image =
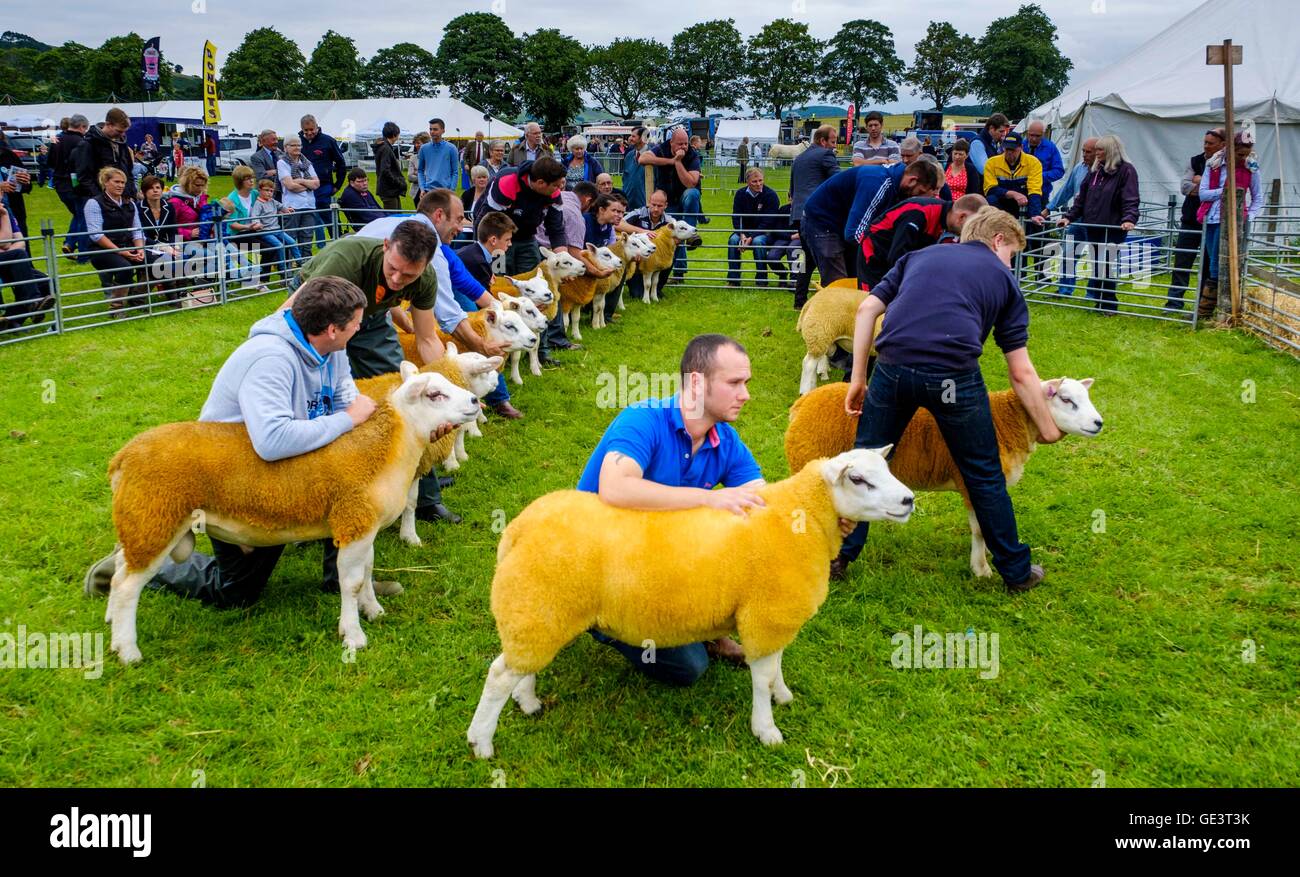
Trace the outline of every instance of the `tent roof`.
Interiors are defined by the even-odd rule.
[[[1031,116],[1051,119],[1072,117],[1089,101],[1163,118],[1213,121],[1222,118],[1221,110],[1211,110],[1210,100],[1223,97],[1223,67],[1205,64],[1205,47],[1229,39],[1243,47],[1243,64],[1233,67],[1234,103],[1239,119],[1251,116],[1272,119],[1275,98],[1279,121],[1300,121],[1300,54],[1295,51],[1294,32],[1285,23],[1295,17],[1295,0],[1209,0],[1122,59],[1032,111]]]
[[[724,119],[719,121],[715,136],[716,140],[727,139],[739,140],[747,136],[751,141],[762,140],[776,141],[779,137],[780,123],[773,119],[752,119],[746,120]]]
[[[479,129],[491,137],[519,137],[523,131],[510,124],[496,119],[486,120],[481,112],[449,96],[444,87],[436,98],[371,99],[330,101],[224,100],[220,102],[221,125],[233,132],[256,133],[269,128],[283,136],[298,132],[301,116],[313,114],[323,130],[339,139],[347,140],[377,136],[384,121],[395,121],[407,137],[426,129],[428,119],[437,116],[445,121],[447,138],[471,138]],[[113,103],[52,103],[48,104],[18,105],[0,108],[0,117],[38,116],[56,121],[61,117],[81,113],[93,122],[101,120]],[[132,118],[153,117],[200,120],[203,116],[201,101],[165,101],[154,103],[118,103]]]

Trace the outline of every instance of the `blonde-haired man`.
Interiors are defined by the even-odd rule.
[[[856,448],[876,448],[897,443],[919,406],[930,411],[961,474],[995,567],[1012,593],[1030,590],[1044,579],[1042,567],[1030,563],[1030,548],[1019,541],[1014,513],[1001,466],[998,441],[978,360],[990,331],[1005,355],[1012,386],[1047,444],[1062,436],[1051,416],[1044,390],[1027,352],[1029,314],[1010,268],[1012,256],[1027,243],[1021,223],[1005,211],[988,205],[964,222],[960,244],[929,247],[906,254],[872,289],[857,313],[854,342],[855,364],[845,406],[849,415],[860,415],[855,443]],[[847,538],[832,566],[832,575],[841,578],[866,542],[867,526],[863,523]],[[886,315],[875,345],[878,359],[869,387],[866,383],[866,364],[877,317]]]

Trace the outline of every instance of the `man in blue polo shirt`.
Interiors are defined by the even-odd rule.
[[[745,349],[731,337],[715,334],[698,335],[689,342],[681,362],[681,392],[667,399],[650,399],[624,409],[609,426],[586,465],[576,489],[595,493],[612,506],[648,510],[673,510],[708,506],[744,515],[748,509],[766,504],[754,489],[765,483],[756,461],[732,425],[749,397],[750,363]],[[730,638],[647,652],[642,646],[618,642],[593,629],[592,637],[617,649],[645,676],[672,684],[689,685],[699,678],[708,666],[710,654],[735,662],[743,661],[743,650]]]

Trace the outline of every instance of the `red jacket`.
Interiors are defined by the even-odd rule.
[[[862,241],[862,252],[865,266],[859,280],[869,288],[879,282],[904,254],[937,242],[946,230],[947,217],[953,202],[929,197],[918,197],[904,200],[887,211],[871,226]]]

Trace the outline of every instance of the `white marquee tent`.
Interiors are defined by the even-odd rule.
[[[329,101],[225,100],[220,103],[221,127],[227,131],[255,134],[265,129],[274,129],[281,137],[298,132],[302,115],[313,114],[324,131],[341,140],[370,140],[379,137],[383,122],[392,121],[398,124],[406,138],[427,129],[428,119],[435,117],[445,120],[447,138],[471,138],[480,129],[489,137],[513,138],[522,136],[522,131],[509,123],[484,116],[481,112],[449,96],[444,87],[435,98],[370,99]],[[0,124],[16,120],[49,119],[53,128],[61,117],[81,113],[93,122],[101,121],[112,103],[53,103],[0,106]],[[144,104],[136,103],[118,103],[132,118],[202,119],[202,101],[163,101]]]
[[[718,165],[737,165],[735,154],[744,137],[748,137],[751,158],[760,158],[770,147],[778,142],[780,124],[778,120],[754,119],[719,119],[714,141]]]
[[[1143,201],[1165,202],[1170,194],[1179,195],[1179,180],[1190,156],[1198,151],[1205,128],[1222,124],[1223,67],[1206,65],[1206,46],[1230,39],[1243,47],[1243,63],[1234,67],[1234,113],[1239,125],[1253,123],[1265,195],[1274,179],[1283,181],[1282,203],[1300,203],[1300,53],[1295,51],[1294,34],[1286,24],[1297,12],[1295,0],[1209,0],[1125,57],[1031,112],[1029,117],[1047,121],[1069,167],[1078,161],[1081,140],[1110,133],[1118,134],[1139,174]]]

